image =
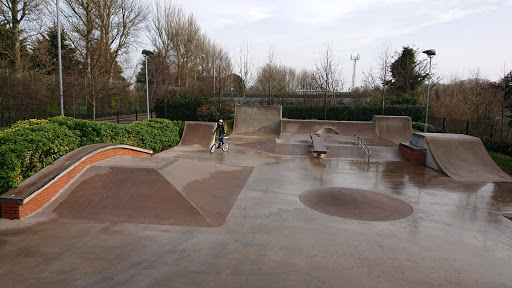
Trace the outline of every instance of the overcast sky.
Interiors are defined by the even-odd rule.
[[[376,64],[376,60],[381,47],[385,44],[397,51],[404,45],[411,45],[421,50],[435,49],[438,55],[433,59],[438,73],[447,79],[453,74],[466,78],[473,71],[479,69],[482,76],[491,80],[497,80],[503,76],[504,64],[507,71],[512,70],[512,0],[467,0],[463,1],[441,0],[385,0],[378,1],[366,0],[336,1],[316,0],[312,1],[296,0],[254,0],[250,1],[214,0],[174,0],[173,3],[180,5],[188,12],[193,13],[204,32],[212,39],[216,41],[235,58],[240,47],[248,45],[250,55],[258,68],[265,62],[270,48],[274,46],[277,62],[298,69],[307,68],[312,69],[327,45],[331,45],[333,51],[341,66],[346,90],[351,86],[353,63],[350,59],[351,55],[360,54],[360,59],[357,63],[356,86],[360,85],[363,73]]]

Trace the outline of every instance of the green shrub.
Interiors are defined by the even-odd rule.
[[[22,128],[0,137],[0,194],[14,188],[25,179],[34,174],[46,166],[52,164],[55,160],[79,147],[80,139],[72,132],[65,127],[49,123],[44,125]]]
[[[164,119],[150,119],[124,126],[126,129],[126,141],[120,142],[123,144],[127,144],[152,150],[157,152],[168,146],[174,146],[179,143],[183,130],[184,125],[181,125],[182,122],[175,122]]]
[[[421,132],[424,132],[425,124],[426,123],[412,122],[412,128],[417,130]],[[431,124],[427,124],[427,132],[430,133],[435,133],[436,131],[436,129]]]
[[[193,98],[185,96],[183,96],[168,98],[164,101],[164,99],[159,99],[155,101],[154,110],[156,114],[157,118],[165,118],[170,120],[185,121],[198,121],[197,115],[197,111],[207,100],[201,97],[195,97]]]
[[[372,121],[373,115],[381,115],[382,107],[377,106],[357,105],[359,106],[345,105],[339,105],[335,106],[327,106],[327,120],[346,121]],[[324,119],[324,106],[286,105],[283,108],[283,117],[290,119]],[[407,116],[411,117],[412,121],[418,121],[424,118],[424,107],[417,105],[391,105],[385,107],[385,115],[400,116]]]
[[[29,127],[44,125],[48,123],[48,121],[43,119],[28,119],[30,120],[25,120],[19,121],[14,124],[10,127],[4,129],[0,131],[0,137],[13,132],[17,130]]]
[[[485,139],[483,142],[487,150],[503,154],[512,157],[512,141],[500,140]]]
[[[201,105],[201,107],[197,111],[197,118],[201,121],[215,122],[220,119],[226,120],[234,118],[234,110],[235,108],[233,104],[224,102],[220,103],[216,102],[208,102]]]
[[[67,117],[57,117],[48,119],[50,122],[67,128],[80,138],[80,147],[86,146],[91,144],[102,143],[112,143],[111,141],[107,141],[107,133],[116,128],[112,128],[115,124],[104,122],[95,122]]]
[[[66,117],[57,117],[47,120],[30,120],[18,122],[8,129],[1,131],[0,138],[0,194],[14,188],[24,180],[64,155],[80,147],[92,144],[103,143],[112,143],[132,145],[157,152],[168,146],[174,146],[179,143],[184,129],[184,123],[179,121],[172,121],[164,119],[152,119],[125,125],[120,125],[104,122],[94,122]]]

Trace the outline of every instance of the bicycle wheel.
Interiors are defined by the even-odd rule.
[[[210,151],[211,154],[215,151],[216,147],[216,143],[215,143],[211,146]]]
[[[228,150],[229,146],[228,147],[228,143],[224,143],[222,146],[222,149],[224,152]]]

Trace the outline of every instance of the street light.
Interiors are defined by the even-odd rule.
[[[147,119],[150,119],[149,104],[149,92],[148,79],[148,75],[147,60],[148,56],[150,56],[154,54],[153,52],[144,49],[143,51],[142,49],[142,54],[145,55],[145,62],[146,78],[146,82],[147,100]]]
[[[61,37],[61,33],[60,12],[60,0],[56,0],[57,18],[57,28],[58,56],[58,65],[59,81],[59,85],[60,107],[60,116],[64,116],[63,92],[62,68],[62,58]]]
[[[422,52],[422,53],[426,54],[429,59],[430,62],[429,67],[429,73],[428,75],[429,79],[428,83],[427,100],[426,113],[425,120],[424,133],[427,133],[427,123],[428,117],[429,97],[430,92],[431,74],[431,66],[432,58],[436,55],[436,51],[434,49],[430,49]]]

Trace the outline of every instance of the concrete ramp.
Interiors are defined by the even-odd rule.
[[[190,145],[199,145],[203,148],[209,149],[214,143],[215,137],[212,133],[216,127],[216,122],[208,122],[186,121],[184,131],[179,145],[183,146]]]
[[[223,225],[235,202],[252,172],[253,167],[235,166],[181,159],[168,159],[164,162],[149,159],[145,161],[128,157],[104,161],[90,167],[77,177],[74,182],[63,190],[49,207],[45,207],[42,212],[55,215],[59,218],[83,221],[167,225],[210,227],[218,227]]]
[[[235,108],[235,119],[234,123],[233,136],[243,135],[248,136],[273,136],[277,137],[281,132],[282,106],[259,106],[237,105]]]
[[[411,143],[420,147],[427,149],[427,157],[426,162],[427,166],[444,173],[455,180],[460,181],[504,182],[512,182],[512,178],[500,169],[491,158],[485,148],[482,142],[479,138],[465,135],[455,134],[414,133],[412,138]]]
[[[371,122],[345,121],[335,121],[313,120],[290,120],[284,119],[281,124],[281,133],[286,134],[310,134],[329,133],[336,132],[335,134],[352,137],[356,134],[362,137],[378,137],[377,133],[375,123]]]
[[[373,116],[373,122],[375,123],[376,129],[378,136],[397,144],[404,142],[409,142],[412,138],[412,125],[411,118],[407,116]]]

